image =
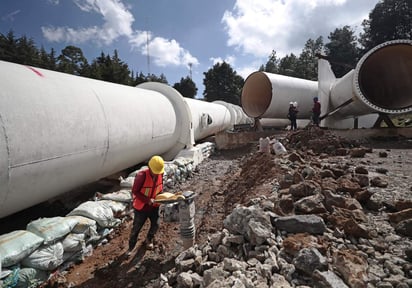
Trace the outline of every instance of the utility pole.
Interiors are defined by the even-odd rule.
[[[149,35],[148,24],[148,20],[146,16],[146,42],[147,58],[147,63],[148,75],[147,75],[150,82],[151,77],[150,66],[150,59],[149,42]]]
[[[190,62],[191,63],[188,63],[189,67],[189,71],[190,75],[189,73],[190,76],[191,81],[192,79],[192,65],[194,65]]]

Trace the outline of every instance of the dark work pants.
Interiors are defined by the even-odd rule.
[[[297,119],[295,118],[290,118],[291,124],[291,130],[297,130]]]
[[[152,211],[148,212],[140,211],[134,209],[134,217],[133,226],[130,234],[129,243],[129,251],[133,250],[137,242],[138,236],[141,229],[145,223],[148,218],[150,219],[150,227],[147,238],[149,241],[152,240],[159,227],[159,222],[158,224],[159,216],[159,208],[157,207]]]
[[[313,124],[317,125],[318,126],[319,126],[320,120],[320,114],[314,113],[313,116]]]

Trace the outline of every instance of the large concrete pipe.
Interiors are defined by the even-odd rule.
[[[250,117],[247,116],[243,111],[241,107],[230,103],[219,100],[211,102],[214,103],[219,104],[224,106],[229,110],[231,119],[230,123],[233,126],[237,124],[251,124],[251,126],[254,122],[254,119]]]
[[[186,105],[176,105],[177,109],[182,109],[182,111],[175,111],[179,115],[189,114],[189,118],[182,119],[181,123],[193,123],[190,132],[194,135],[183,135],[181,141],[185,141],[188,137],[197,141],[221,131],[231,128],[237,124],[242,124],[246,121],[253,122],[253,120],[244,114],[241,107],[233,104],[222,101],[207,102],[200,100],[188,98],[180,98],[175,96],[176,93],[180,95],[176,90],[169,86],[165,85],[159,85],[159,83],[153,82],[146,82],[137,86],[137,87],[151,90],[159,92],[166,96],[173,101],[184,101]],[[189,127],[185,127],[184,131],[189,131]],[[172,153],[174,157],[176,154]]]
[[[325,121],[323,125],[333,126],[343,119],[374,113],[386,113],[391,114],[412,112],[412,40],[395,40],[378,45],[363,56],[354,69],[340,79],[336,79],[327,61],[319,60],[320,65],[318,69],[318,82],[305,80],[262,72],[254,72],[246,79],[242,93],[242,107],[246,114],[252,117],[285,118],[289,101],[297,101],[299,105],[299,117],[309,119],[313,103],[312,98],[319,95],[322,106],[322,115],[330,118],[329,124]]]
[[[189,98],[185,98],[191,112],[193,125],[194,135],[195,139],[201,139],[214,134],[218,132],[223,131],[231,127],[231,119],[230,112],[225,106],[217,104]]]
[[[341,78],[336,80],[328,61],[321,59],[319,61],[319,90],[322,107],[324,107],[323,114],[325,114],[325,125],[337,127],[342,126],[340,122],[341,119],[360,116],[372,113],[398,114],[412,112],[412,40],[395,40],[386,42],[375,47],[366,53],[357,64],[356,67]]]
[[[4,217],[52,198],[66,192],[147,160],[155,153],[171,160],[181,149],[192,146],[195,139],[192,120],[192,113],[187,102],[175,89],[160,83],[147,83],[138,88],[100,81],[77,76],[0,61],[0,203],[0,217]],[[227,127],[216,120],[221,130]],[[213,127],[208,133],[214,133],[217,128]],[[199,132],[197,138],[208,134]],[[220,108],[225,106],[213,104]],[[206,104],[204,110],[208,109]]]
[[[241,97],[241,105],[244,111],[248,116],[256,118],[276,118],[285,119],[289,108],[289,101],[298,102],[299,109],[298,118],[305,119],[310,118],[310,109],[313,97],[318,96],[318,85],[316,81],[312,81],[270,73],[264,72],[255,72],[248,76],[244,84]]]

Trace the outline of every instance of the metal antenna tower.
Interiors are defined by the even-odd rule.
[[[149,35],[148,24],[148,20],[146,16],[146,42],[147,58],[147,62],[148,76],[147,74],[148,78],[152,77],[150,75],[151,72],[150,71],[150,59],[149,42]]]
[[[190,75],[189,73],[190,76],[191,81],[192,79],[192,65],[194,65],[190,62],[191,63],[188,63],[189,67],[189,71]]]

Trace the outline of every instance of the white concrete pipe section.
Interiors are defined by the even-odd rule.
[[[0,61],[0,119],[1,123],[0,148],[0,218],[34,205],[77,187],[86,184],[144,161],[154,154],[166,154],[178,145],[180,150],[191,143],[188,134],[190,123],[183,123],[181,116],[175,112],[175,104],[162,94],[154,91],[121,85]],[[182,98],[181,105],[185,103]]]
[[[222,101],[207,102],[200,100],[188,98],[183,98],[186,105],[175,105],[181,109],[175,112],[179,115],[189,113],[189,118],[186,117],[187,123],[191,123],[190,136],[189,134],[190,139],[194,139],[196,141],[233,127],[235,124],[253,123],[253,119],[244,114],[241,107],[233,104]],[[174,94],[179,94],[176,90],[166,85],[160,85],[156,82],[146,82],[137,86],[137,87],[156,91],[168,96],[169,99],[177,99]],[[183,135],[182,140],[187,139],[188,135]],[[179,102],[182,100],[178,98]],[[186,129],[190,129],[187,126]]]
[[[412,111],[412,40],[394,40],[386,42],[375,47],[366,53],[357,64],[355,69],[349,72],[341,78],[336,79],[330,67],[329,63],[325,60],[319,59],[319,88],[322,107],[322,114],[329,113],[331,117],[325,119],[335,123],[339,119],[375,113],[400,114]]]
[[[250,117],[269,118],[278,118],[285,119],[288,113],[289,105],[291,101],[298,102],[299,111],[298,118],[303,119],[308,119],[311,114],[311,109],[314,97],[318,95],[318,82],[269,73],[265,72],[254,72],[247,77],[244,84],[241,97],[241,105],[245,113]]]
[[[227,130],[237,124],[253,123],[253,119],[246,116],[243,112],[241,107],[233,104],[222,101],[207,102],[200,100],[188,98],[183,98],[186,105],[177,105],[175,106],[182,108],[175,114],[182,115],[189,113],[189,118],[186,119],[187,123],[192,123],[190,139],[197,141],[221,131]],[[136,87],[156,91],[168,96],[169,99],[175,99],[182,100],[172,94],[180,94],[174,89],[167,85],[160,85],[156,82],[144,82]],[[187,139],[188,135],[184,135],[183,140]],[[190,129],[187,126],[186,129]]]
[[[217,104],[194,99],[188,98],[184,98],[189,107],[191,114],[193,125],[194,136],[195,140],[202,139],[206,137],[214,134],[218,132],[226,130],[231,127],[231,117],[230,112],[225,106]]]
[[[155,154],[159,154],[170,160],[182,149],[193,145],[195,139],[210,135],[220,129],[224,129],[230,124],[229,113],[224,106],[195,100],[186,100],[172,87],[159,83],[147,83],[134,87],[110,83],[67,74],[0,61],[0,217],[4,217],[47,200],[71,190],[145,161]],[[197,115],[206,110],[213,122],[194,130],[193,126],[201,126],[195,120],[192,124],[192,115]]]
[[[225,106],[229,111],[231,119],[230,123],[232,127],[233,126],[239,124],[252,124],[254,123],[254,119],[250,117],[249,117],[245,114],[240,106],[229,103],[219,100],[211,102],[214,103],[219,104]]]

